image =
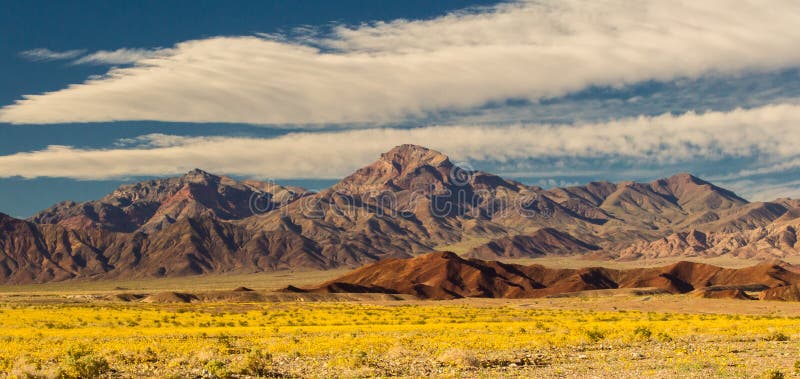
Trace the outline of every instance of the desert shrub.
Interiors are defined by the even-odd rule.
[[[605,333],[602,331],[598,329],[592,329],[590,330],[586,330],[585,333],[590,342],[595,343],[605,338]]]
[[[783,379],[785,378],[785,374],[779,370],[777,369],[770,369],[765,372],[762,376],[764,379]]]
[[[132,351],[124,351],[119,353],[114,357],[119,361],[127,364],[146,363],[154,363],[159,361],[158,353],[151,347],[149,346],[143,349]]]
[[[659,332],[657,335],[657,337],[660,341],[665,342],[669,342],[673,341],[673,338],[669,335],[663,332]]]
[[[209,375],[214,378],[228,378],[231,374],[228,368],[226,363],[220,360],[212,359],[207,362],[204,366],[204,371]]]
[[[362,367],[367,365],[368,363],[368,355],[366,352],[362,351],[356,351],[352,356],[351,360],[354,367]]]
[[[66,356],[60,371],[56,376],[60,378],[98,378],[106,374],[110,371],[110,366],[107,360],[103,357],[95,353],[88,347],[84,345],[73,345],[66,352]]]
[[[774,332],[764,337],[763,339],[767,341],[778,341],[780,342],[789,341],[789,336],[781,332]]]
[[[244,359],[241,365],[241,374],[251,375],[261,377],[267,377],[273,375],[273,358],[271,354],[258,350],[253,350],[245,355]]]
[[[634,337],[637,339],[644,340],[648,340],[650,339],[652,335],[652,331],[648,328],[644,326],[639,326],[634,329]]]
[[[4,372],[12,368],[13,366],[13,362],[11,358],[4,357],[0,357],[0,372]]]
[[[463,368],[476,367],[480,367],[480,361],[475,354],[471,351],[463,349],[448,349],[437,358],[440,363],[444,365]]]
[[[225,350],[232,349],[234,346],[234,337],[232,337],[224,333],[222,333],[216,337],[218,344]],[[225,323],[222,323],[218,326],[225,326]]]

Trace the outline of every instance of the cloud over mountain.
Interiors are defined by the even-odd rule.
[[[406,143],[427,144],[434,148],[448,152],[458,161],[511,163],[527,159],[579,158],[641,163],[671,164],[701,160],[710,161],[741,158],[752,159],[753,172],[772,171],[769,167],[799,159],[796,148],[800,143],[800,134],[796,133],[800,118],[800,106],[785,104],[725,112],[687,113],[680,115],[665,114],[661,116],[628,118],[602,123],[579,123],[568,125],[524,124],[501,126],[459,125],[396,129],[378,128],[332,132],[298,132],[270,138],[215,136],[198,137],[152,134],[122,141],[120,147],[92,149],[63,146],[50,146],[43,150],[0,156],[0,177],[65,177],[87,179],[178,174],[197,166],[221,173],[266,178],[332,178],[341,177],[394,145]],[[734,173],[725,180],[729,181],[748,176]]]
[[[401,120],[443,111],[468,109],[507,99],[538,99],[559,96],[591,86],[617,86],[644,81],[695,78],[709,74],[738,74],[800,66],[800,29],[795,27],[800,14],[800,4],[790,0],[774,0],[767,6],[756,1],[738,2],[735,7],[724,0],[663,2],[652,0],[633,3],[622,1],[592,2],[583,0],[551,1],[513,3],[455,13],[425,21],[396,21],[351,27],[337,26],[331,33],[297,40],[268,37],[219,37],[181,42],[173,47],[124,57],[105,54],[105,59],[119,58],[137,62],[133,67],[111,69],[106,75],[53,92],[28,96],[0,110],[0,122],[24,123],[96,122],[122,120],[150,120],[192,122],[231,122],[268,124],[375,123]]]

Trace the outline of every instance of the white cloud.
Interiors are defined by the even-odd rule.
[[[63,60],[76,58],[85,52],[85,50],[54,51],[44,48],[38,48],[20,52],[20,55],[28,60],[37,61]]]
[[[75,64],[116,65],[127,64],[133,64],[148,58],[152,58],[165,53],[165,50],[157,49],[138,49],[123,48],[110,51],[101,50],[84,56],[72,62]]]
[[[800,27],[800,2],[793,0],[753,1],[706,0],[638,1],[543,0],[500,5],[480,11],[455,13],[424,21],[399,21],[354,27],[338,27],[327,37],[310,36],[291,43],[274,38],[241,37],[215,38],[183,42],[157,56],[137,59],[134,67],[112,69],[105,76],[41,95],[30,95],[0,110],[0,122],[27,123],[92,122],[123,120],[154,120],[188,122],[235,122],[259,124],[376,123],[423,116],[436,111],[468,109],[493,101],[515,98],[538,99],[557,96],[593,85],[617,86],[647,80],[668,80],[680,77],[696,78],[704,75],[773,70],[800,65]]]
[[[725,175],[718,176],[713,179],[720,180],[728,180],[767,175],[795,170],[800,168],[800,151],[798,151],[798,155],[794,157],[780,156],[775,160],[770,161],[765,164],[758,167],[753,167],[740,170],[736,172]]]
[[[36,48],[38,49],[27,50],[20,53],[21,57],[34,61],[64,60],[73,59],[72,63],[77,65],[82,64],[105,65],[118,65],[133,64],[146,59],[169,53],[170,49],[155,49],[123,48],[110,51],[102,50],[84,55],[85,49],[80,50],[54,51],[44,48]]]
[[[750,180],[739,180],[735,181],[718,183],[744,197],[752,201],[771,201],[780,198],[800,198],[800,180],[787,181],[783,180],[760,180],[756,181]]]
[[[661,116],[629,118],[603,123],[567,125],[455,126],[434,126],[412,129],[369,129],[334,132],[301,132],[270,138],[217,137],[187,137],[153,134],[123,141],[126,148],[82,149],[63,146],[51,146],[44,150],[0,156],[0,177],[16,176],[31,177],[51,176],[90,179],[132,176],[174,175],[199,167],[216,173],[279,178],[332,178],[345,176],[355,169],[376,159],[380,153],[400,144],[411,143],[427,146],[448,154],[456,161],[487,161],[513,164],[522,159],[580,158],[630,161],[638,164],[646,162],[661,164],[744,157],[771,160],[796,156],[800,140],[800,105],[775,105],[745,110],[740,109],[729,112],[688,113],[677,116],[666,114]]]

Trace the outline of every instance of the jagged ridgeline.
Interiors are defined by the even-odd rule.
[[[80,277],[105,278],[129,278],[174,276],[213,273],[241,273],[295,269],[322,269],[359,266],[388,258],[408,258],[458,245],[467,247],[463,256],[487,259],[557,255],[592,254],[594,258],[631,259],[660,257],[729,255],[743,257],[778,258],[798,253],[797,230],[800,225],[800,201],[787,199],[752,204],[734,193],[685,173],[648,183],[620,182],[595,182],[576,187],[544,189],[455,166],[445,154],[419,146],[401,145],[381,155],[379,159],[318,194],[269,182],[241,181],[196,170],[181,177],[151,180],[123,186],[99,200],[80,203],[64,201],[26,220],[0,216],[0,283],[42,282]]]

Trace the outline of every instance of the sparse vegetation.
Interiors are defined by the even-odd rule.
[[[776,331],[764,337],[764,340],[769,341],[785,342],[790,340],[790,337],[783,333],[778,331]]]
[[[242,374],[260,377],[268,377],[274,375],[273,364],[273,359],[271,354],[257,349],[254,349],[244,356],[240,372]]]
[[[605,338],[605,334],[604,332],[597,329],[591,329],[593,330],[589,330],[585,331],[586,335],[590,342],[595,343]]]
[[[227,363],[220,360],[214,359],[209,359],[204,366],[204,376],[209,376],[213,378],[226,378],[230,376],[230,372],[229,372],[227,367]]]
[[[766,371],[763,376],[764,379],[783,379],[785,378],[785,374],[779,370],[777,369],[771,369],[767,371]]]
[[[480,305],[470,302],[398,302],[375,304],[352,302],[324,302],[151,304],[110,302],[85,302],[81,303],[0,303],[0,377],[92,378],[109,376],[194,377],[220,378],[242,376],[246,377],[501,376],[582,376],[606,372],[631,372],[631,376],[758,376],[762,374],[774,379],[795,369],[794,357],[800,354],[800,345],[780,344],[787,361],[761,359],[775,349],[774,342],[789,340],[800,332],[797,318],[769,315],[744,315],[660,313],[629,310],[605,311],[529,308],[510,304]],[[48,323],[62,327],[47,328]]]
[[[634,329],[634,334],[635,338],[642,340],[648,340],[650,339],[652,335],[652,331],[647,327],[643,326],[639,326]]]
[[[110,370],[110,366],[105,357],[96,354],[87,345],[81,344],[71,346],[66,349],[63,365],[55,376],[59,378],[70,378],[83,379],[98,378],[105,374]]]

